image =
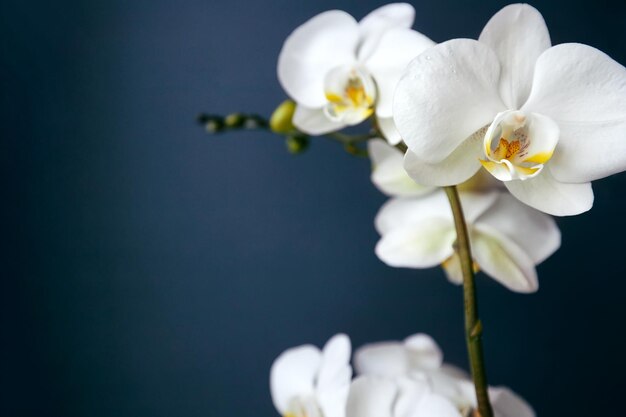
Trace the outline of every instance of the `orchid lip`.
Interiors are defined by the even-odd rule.
[[[484,139],[484,149],[485,159],[480,159],[481,165],[500,181],[525,180],[536,177],[550,160],[558,141],[558,128],[555,122],[542,115],[515,110],[508,110],[498,114],[487,130]]]
[[[327,117],[334,121],[341,122],[351,125],[359,123],[373,114],[376,97],[376,86],[372,77],[367,71],[362,68],[349,65],[336,67],[326,75],[324,85],[325,95],[328,101],[324,107],[324,111]]]

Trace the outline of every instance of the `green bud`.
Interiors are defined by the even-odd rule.
[[[208,133],[214,134],[220,132],[223,128],[224,124],[222,120],[218,118],[212,118],[205,121],[205,128]]]
[[[234,113],[227,115],[224,120],[224,123],[226,127],[231,128],[235,128],[239,127],[243,125],[246,119],[244,115],[240,113]]]
[[[304,152],[308,148],[309,142],[309,138],[305,136],[287,136],[285,143],[288,151],[293,154],[298,154]]]
[[[276,133],[283,134],[293,133],[296,130],[292,122],[292,119],[296,108],[296,104],[290,100],[286,100],[278,106],[273,113],[270,119],[270,129]]]

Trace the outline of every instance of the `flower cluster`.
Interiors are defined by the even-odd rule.
[[[464,371],[443,362],[443,354],[433,339],[425,334],[412,335],[401,342],[381,342],[363,346],[355,352],[353,362],[357,376],[353,379],[350,363],[351,347],[349,338],[341,333],[331,338],[321,350],[311,344],[288,349],[275,360],[270,373],[270,384],[273,403],[283,417],[464,417],[471,416],[476,407],[473,385]],[[489,387],[492,403],[496,417],[534,417],[534,411],[524,400],[505,387]]]
[[[370,142],[368,148],[373,164],[372,181],[384,193],[393,197],[380,210],[375,221],[376,228],[382,236],[376,247],[376,253],[381,260],[393,267],[425,268],[442,265],[449,280],[460,285],[462,281],[459,258],[453,247],[456,237],[452,214],[446,197],[441,189],[420,186],[412,181],[402,166],[402,153],[380,140]],[[479,173],[460,186],[460,195],[470,235],[475,270],[479,269],[513,291],[528,293],[539,289],[535,266],[543,261],[559,248],[561,240],[560,232],[554,220],[549,216],[521,203],[499,187],[492,177]]]
[[[372,118],[375,131],[384,141],[371,140],[367,146],[374,166],[372,181],[382,192],[394,198],[380,210],[375,224],[382,237],[375,250],[380,259],[394,267],[426,268],[442,264],[451,282],[461,282],[459,263],[453,247],[456,235],[443,192],[436,187],[458,185],[470,230],[475,266],[515,292],[534,292],[538,287],[535,267],[560,247],[560,234],[554,221],[546,215],[573,215],[589,210],[594,200],[590,181],[626,169],[626,69],[601,52],[583,44],[552,45],[546,24],[538,11],[525,3],[507,6],[491,18],[477,40],[458,39],[436,44],[411,28],[415,12],[409,4],[395,3],[377,9],[358,22],[345,12],[334,10],[318,15],[294,31],[285,42],[278,61],[278,79],[297,105],[292,121],[297,129],[308,134],[323,134]]]
[[[532,409],[509,389],[487,387],[481,344],[482,323],[478,318],[473,273],[480,270],[514,292],[529,293],[538,290],[537,266],[560,248],[561,234],[552,216],[577,215],[593,207],[592,181],[626,170],[626,68],[593,47],[572,43],[553,46],[542,15],[527,3],[505,6],[489,20],[478,39],[455,39],[437,44],[412,28],[415,12],[412,6],[397,2],[378,8],[359,21],[343,11],[333,10],[317,15],[293,31],[286,40],[278,58],[278,80],[292,100],[281,104],[268,123],[252,115],[233,114],[225,118],[210,116],[202,119],[209,132],[240,128],[268,128],[286,137],[289,150],[296,154],[307,147],[311,135],[325,135],[339,142],[353,155],[362,155],[366,141],[374,185],[389,198],[376,217],[375,226],[381,237],[374,251],[381,260],[392,267],[425,268],[441,265],[451,283],[464,283],[465,325],[473,382],[462,371],[442,363],[442,353],[431,338],[420,333],[400,342],[386,342],[366,346],[356,351],[353,361],[358,376],[352,380],[351,345],[347,335],[334,336],[322,350],[309,344],[288,350],[278,357],[271,368],[271,392],[276,409],[285,417],[534,417]],[[336,131],[370,120],[368,134],[353,137]]]

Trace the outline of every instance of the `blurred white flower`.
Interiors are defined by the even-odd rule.
[[[441,186],[462,183],[483,166],[506,186],[513,195],[527,204],[552,215],[573,215],[589,210],[594,202],[590,181],[626,170],[626,69],[599,50],[586,45],[570,43],[551,47],[549,34],[541,13],[527,4],[514,4],[501,9],[487,24],[478,40],[458,39],[445,42],[427,50],[411,62],[398,85],[393,104],[395,123],[409,149],[405,162],[406,171],[420,184]]]
[[[291,98],[298,104],[293,121],[298,129],[308,134],[319,135],[360,123],[375,112],[380,128],[391,143],[398,143],[401,139],[394,125],[391,112],[394,89],[406,65],[421,52],[435,44],[430,39],[411,29],[415,13],[413,7],[405,3],[393,3],[375,10],[358,22],[346,12],[335,10],[324,12],[314,17],[299,27],[286,39],[278,59],[278,77],[281,84]]]
[[[538,290],[536,267],[560,247],[560,231],[552,218],[521,203],[506,192],[491,191],[484,193],[461,192],[460,197],[469,231],[473,258],[476,266],[509,289],[518,292],[528,293]],[[393,267],[426,268],[442,264],[449,280],[455,283],[462,283],[462,277],[459,259],[453,248],[456,234],[452,213],[447,199],[443,191],[439,190],[421,198],[395,198],[388,201],[377,214],[375,225],[381,237],[376,246],[376,254],[384,262]]]
[[[444,399],[454,407],[455,414],[450,414],[449,407],[439,414],[432,412],[431,417],[442,415],[471,416],[470,412],[477,407],[474,387],[468,376],[462,370],[443,363],[442,352],[434,340],[425,334],[417,334],[407,338],[402,342],[394,341],[373,343],[359,348],[354,355],[355,370],[359,375],[366,376],[369,386],[379,385],[382,391],[391,389],[394,381],[400,381],[400,386],[407,386],[406,379],[414,381],[417,386],[427,387],[423,391],[428,392],[432,402],[432,397]],[[489,387],[490,398],[496,417],[531,417],[535,415],[531,407],[521,398],[506,387]],[[358,415],[350,414],[350,402],[353,396],[354,386],[351,390],[347,417],[370,417],[363,414]],[[424,398],[424,394],[417,394],[412,391],[413,401],[419,403],[419,398]],[[369,400],[384,403],[385,398],[380,394],[382,398]],[[359,390],[365,390],[359,386]],[[392,415],[388,413],[380,415]]]
[[[331,338],[326,344],[322,350],[312,345],[305,345],[289,349],[281,354],[273,363],[270,373],[270,387],[273,403],[280,414],[285,417],[344,417],[347,398],[352,372],[350,364],[351,347],[349,338],[343,334],[338,334]]]

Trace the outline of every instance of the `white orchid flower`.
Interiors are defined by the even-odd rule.
[[[408,377],[426,382],[434,392],[447,398],[457,405],[459,409],[465,408],[468,402],[465,387],[459,386],[459,381],[467,381],[468,377],[465,372],[453,366],[443,363],[443,353],[435,341],[428,335],[419,333],[408,337],[403,341],[390,341],[374,343],[363,346],[356,351],[354,357],[354,366],[358,375],[368,375],[391,378]]]
[[[542,15],[526,3],[507,6],[490,19],[477,41],[466,39],[450,40],[427,50],[410,63],[397,88],[393,106],[395,123],[410,151],[405,158],[405,169],[420,184],[445,186],[461,183],[472,176],[482,166],[504,183],[511,193],[526,204],[553,215],[573,215],[589,210],[594,202],[591,181],[626,170],[626,69],[599,50],[586,45],[571,43],[551,47],[550,37]]]
[[[313,345],[305,345],[289,349],[281,354],[273,363],[270,373],[270,387],[273,403],[280,414],[284,417],[344,417],[352,370],[349,364],[351,352],[351,346],[349,338],[343,334],[337,334],[327,342],[322,351]]]
[[[403,197],[424,195],[434,190],[436,187],[427,187],[416,183],[406,172],[403,165],[404,154],[398,149],[381,139],[373,139],[368,141],[367,145],[368,153],[372,163],[372,169],[371,180],[376,187],[383,193],[389,196],[394,196]]]
[[[350,388],[346,411],[346,417],[463,417],[453,403],[444,397],[434,393],[426,382],[404,378],[397,378],[393,379],[374,376],[362,376],[355,379]]]
[[[405,3],[393,3],[375,10],[358,22],[346,12],[337,10],[326,11],[314,17],[298,28],[286,39],[278,59],[278,78],[285,91],[298,104],[292,121],[298,129],[308,134],[319,135],[360,123],[375,112],[381,129],[389,141],[396,144],[401,140],[392,120],[392,100],[395,87],[406,65],[417,55],[434,44],[430,39],[411,29],[415,13],[413,7]]]
[[[507,193],[494,191],[485,193],[460,192],[460,196],[470,235],[470,240],[475,266],[511,290],[524,293],[535,292],[538,288],[537,274],[535,267],[558,249],[560,245],[560,231],[552,218],[521,203]],[[442,264],[449,280],[455,283],[462,283],[462,277],[459,258],[452,247],[457,235],[448,201],[443,191],[440,190],[419,199],[393,198],[384,205],[376,216],[375,225],[381,237],[376,246],[376,254],[384,262],[393,267],[426,268]]]
[[[439,347],[431,337],[425,334],[416,334],[406,338],[403,342],[395,341],[381,342],[365,345],[356,351],[354,357],[355,369],[358,374],[372,377],[398,379],[402,380],[406,378],[427,384],[431,392],[451,402],[462,416],[471,416],[471,410],[476,409],[477,405],[474,387],[467,374],[458,368],[443,363],[443,355]],[[523,399],[506,387],[489,387],[490,398],[496,417],[534,417],[534,411]]]

